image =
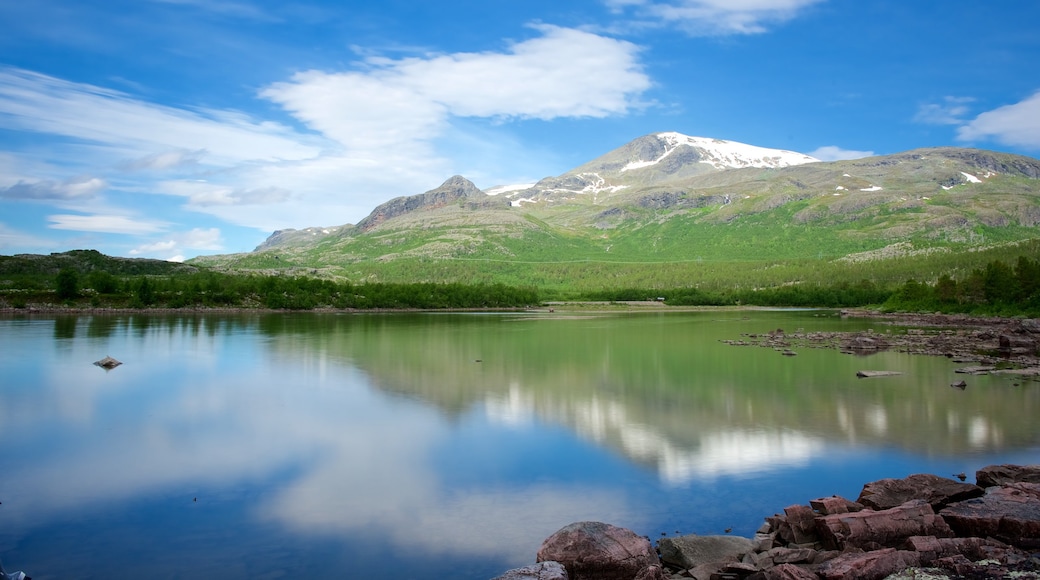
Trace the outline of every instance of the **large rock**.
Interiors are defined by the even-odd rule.
[[[1040,483],[1040,465],[1023,466],[1017,465],[991,465],[976,471],[976,480],[978,485],[984,488],[1019,482],[1032,483]]]
[[[941,510],[940,514],[958,536],[987,538],[991,537],[1021,548],[1040,548],[1040,484],[1028,483],[1013,483],[1006,486],[990,487],[983,497],[960,502]]]
[[[571,580],[632,580],[638,577],[649,579],[661,576],[660,561],[649,540],[627,529],[600,522],[576,522],[564,527],[545,540],[537,552],[537,562],[555,561],[564,565]]]
[[[492,580],[569,580],[565,567],[558,562],[552,561],[548,561],[521,568],[510,570],[502,575],[495,578]]]
[[[923,500],[914,500],[895,508],[879,511],[866,510],[853,513],[828,515],[816,518],[817,527],[821,541],[829,549],[845,550],[849,548],[858,548],[868,550],[886,547],[897,547],[913,536],[952,537],[954,534],[943,518],[935,514],[929,503]]]
[[[750,539],[734,536],[710,535],[711,536],[687,535],[677,537],[663,538],[658,541],[658,547],[662,561],[666,564],[685,569],[693,568],[703,564],[722,563],[738,561],[742,555],[753,550],[753,543]]]
[[[890,509],[912,500],[926,500],[936,511],[951,503],[982,496],[984,492],[982,488],[971,484],[958,482],[930,474],[915,474],[902,479],[883,479],[866,484],[863,488],[857,502],[868,507],[878,510]]]

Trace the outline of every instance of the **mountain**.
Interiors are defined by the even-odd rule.
[[[252,253],[196,258],[190,262],[228,269],[310,273],[355,280],[501,282],[565,288],[681,286],[722,279],[741,284],[780,283],[831,276],[900,277],[954,273],[989,255],[1012,258],[1032,251],[1028,241],[1040,238],[1040,160],[997,152],[959,148],[933,148],[847,161],[823,162],[799,153],[672,133],[659,133],[639,138],[563,174],[530,184],[480,189],[460,175],[429,191],[387,201],[356,225],[277,231]],[[871,274],[862,274],[864,263],[871,263]]]

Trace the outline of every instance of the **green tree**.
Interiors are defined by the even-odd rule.
[[[67,269],[62,269],[58,274],[56,278],[56,292],[59,299],[64,300],[69,300],[75,298],[79,295],[79,277],[75,270]]]
[[[156,299],[156,295],[154,285],[147,277],[142,277],[137,285],[134,298],[141,306],[149,306],[155,303]]]

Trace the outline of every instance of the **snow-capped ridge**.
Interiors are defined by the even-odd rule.
[[[675,132],[663,132],[652,135],[665,143],[666,151],[656,159],[633,161],[621,168],[621,173],[656,165],[684,145],[695,148],[700,152],[700,162],[709,164],[718,169],[743,168],[753,167],[762,168],[777,168],[816,162],[820,160],[807,155],[791,151],[760,147],[733,141],[689,136]]]

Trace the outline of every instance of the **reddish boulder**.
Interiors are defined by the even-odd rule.
[[[820,498],[810,501],[810,507],[821,515],[827,515],[862,511],[865,506],[859,503],[851,501],[840,496],[835,495],[828,497]]]
[[[545,540],[537,552],[537,562],[555,561],[561,563],[566,569],[570,580],[631,580],[635,578],[654,578],[653,571],[645,571],[651,567],[657,567],[660,575],[660,561],[649,540],[627,529],[600,522],[577,522],[564,527]]]
[[[937,515],[926,501],[915,500],[897,507],[880,511],[865,510],[861,512],[823,516],[816,518],[820,538],[827,548],[843,550],[847,548],[875,549],[881,547],[896,547],[901,545],[911,536],[953,537],[954,533],[942,518]]]
[[[983,497],[960,502],[943,509],[940,513],[952,529],[956,531],[958,536],[967,537],[994,538],[1022,548],[1040,548],[1040,484],[1028,483],[1014,483],[1005,486],[990,487]]]
[[[1030,483],[1040,483],[1040,465],[1023,466],[1017,465],[991,465],[976,471],[976,480],[978,485],[985,488],[1019,482]]]
[[[901,551],[891,548],[869,552],[853,553],[846,553],[823,564],[816,570],[819,577],[828,580],[879,580],[910,567],[919,566],[919,556],[915,552]]]
[[[951,503],[982,496],[985,490],[975,485],[959,482],[929,474],[914,474],[902,479],[884,479],[866,484],[863,488],[857,502],[875,510],[889,509],[913,500],[926,500],[936,511]]]

